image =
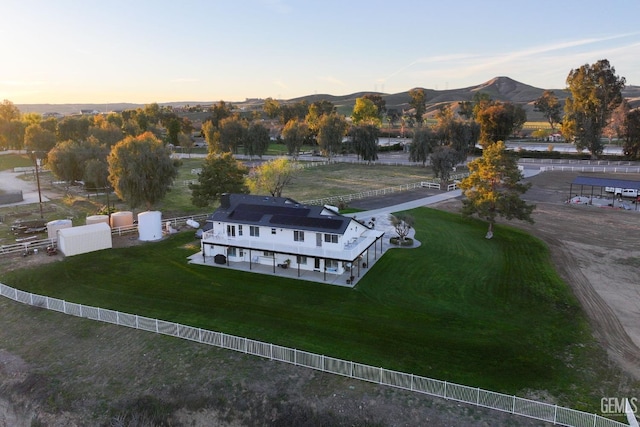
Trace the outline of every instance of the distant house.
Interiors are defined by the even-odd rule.
[[[80,112],[81,115],[96,115],[100,112],[94,109],[81,109]]]
[[[383,231],[376,230],[352,218],[339,214],[335,208],[324,206],[303,205],[289,198],[238,194],[225,194],[221,199],[221,205],[208,220],[210,228],[202,234],[201,247],[203,257],[213,257],[216,264],[247,263],[250,270],[253,264],[271,265],[275,268],[295,268],[301,270],[317,271],[339,275],[355,267],[366,267],[368,258],[381,255]]]

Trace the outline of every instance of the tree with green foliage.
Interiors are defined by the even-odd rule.
[[[211,122],[214,129],[218,129],[221,121],[233,115],[233,105],[228,104],[221,100],[216,104],[212,105],[209,109],[210,116],[204,122]]]
[[[379,128],[375,124],[369,123],[358,126],[355,126],[352,130],[352,140],[354,149],[359,158],[369,163],[378,160],[378,144]]]
[[[58,141],[65,141],[70,140],[79,141],[84,140],[88,137],[91,124],[91,119],[86,116],[66,116],[57,125],[57,137]]]
[[[377,108],[378,114],[378,118],[382,121],[383,116],[387,113],[386,100],[379,94],[365,94],[362,98],[372,101]]]
[[[305,141],[309,136],[309,128],[305,122],[297,119],[291,119],[284,127],[282,131],[282,135],[288,154],[296,158],[297,158]]]
[[[243,150],[245,155],[249,155],[250,157],[257,156],[262,157],[267,151],[270,141],[269,130],[259,122],[254,122],[248,126],[243,144]]]
[[[634,159],[640,159],[640,109],[634,109],[628,113],[625,123],[623,153],[628,157]]]
[[[124,138],[124,134],[121,128],[109,122],[105,122],[99,126],[91,126],[88,130],[89,138],[94,137],[101,143],[107,146],[107,147],[111,147]]]
[[[236,154],[238,149],[245,139],[247,129],[245,121],[238,116],[231,116],[220,121],[219,128],[217,135],[219,139],[217,145],[219,147],[219,151],[223,152],[228,151]]]
[[[450,146],[436,146],[430,156],[430,164],[436,178],[440,178],[441,183],[446,185],[450,179],[452,170],[460,161],[460,153]]]
[[[352,121],[355,125],[366,124],[374,124],[380,126],[381,122],[380,115],[377,107],[371,100],[364,98],[357,98],[355,102],[354,108],[352,114]]]
[[[506,147],[502,140],[484,147],[482,156],[468,164],[469,176],[461,181],[459,185],[465,197],[463,201],[462,214],[466,216],[477,215],[488,222],[489,226],[486,238],[491,239],[493,235],[493,227],[497,217],[503,217],[509,220],[516,219],[533,223],[532,215],[535,205],[528,204],[520,197],[528,190],[531,185],[521,183],[523,176],[518,168],[516,158],[506,151]]]
[[[515,132],[519,131],[526,121],[526,113],[522,106],[507,102],[492,101],[490,102],[484,102],[480,104],[476,114],[476,120],[480,126],[480,143],[484,146],[500,141],[504,141]]]
[[[178,145],[182,148],[183,152],[187,153],[190,157],[195,144],[195,142],[193,138],[189,135],[185,133],[182,132],[178,134]]]
[[[12,149],[22,149],[24,146],[24,141],[25,131],[27,124],[21,120],[17,119],[8,120],[0,119],[0,147]]]
[[[285,187],[291,183],[294,177],[295,173],[299,170],[296,164],[284,157],[280,157],[263,163],[252,170],[248,176],[247,183],[251,193],[258,194],[262,194],[267,193],[274,197],[281,197]]]
[[[86,180],[86,168],[89,161],[96,160],[106,164],[106,158],[109,152],[108,148],[94,137],[90,137],[86,140],[82,141],[77,141],[69,140],[58,143],[49,153],[48,158],[48,165],[54,175],[60,179],[70,184],[76,181]]]
[[[577,69],[571,70],[567,78],[567,84],[570,96],[565,103],[565,116],[562,127],[562,132],[566,140],[574,140],[577,149],[588,149],[595,159],[602,154],[604,147],[601,137],[604,129],[614,110],[622,101],[622,94],[626,81],[624,77],[620,77],[615,74],[615,69],[610,65],[608,60],[604,59],[591,65],[586,64]]]
[[[336,112],[335,105],[329,101],[323,100],[314,102],[309,106],[308,111],[304,119],[308,126],[310,132],[315,136],[317,136],[319,131],[320,122],[324,116],[332,114]]]
[[[413,138],[409,148],[409,160],[413,162],[421,162],[423,167],[425,166],[430,154],[435,146],[437,145],[437,141],[433,132],[428,128],[419,128],[414,131]]]
[[[263,105],[263,110],[270,119],[274,119],[279,116],[280,112],[280,103],[276,100],[274,100],[274,99],[270,97],[266,99]]]
[[[336,113],[333,113],[328,115],[324,115],[320,121],[318,135],[318,142],[323,154],[327,156],[330,160],[333,154],[339,152],[342,145],[342,142],[348,128],[348,124],[343,116]]]
[[[57,140],[54,132],[42,128],[40,124],[31,124],[25,130],[24,141],[25,149],[30,152],[39,152],[39,158],[45,158],[47,153],[56,145]]]
[[[210,152],[206,158],[201,171],[198,177],[198,183],[190,184],[189,187],[192,191],[192,195],[191,199],[194,206],[201,207],[206,207],[219,200],[220,196],[225,193],[248,193],[249,191],[245,181],[248,173],[248,168],[241,162],[236,159],[231,152],[218,153]]]
[[[409,91],[410,99],[409,104],[414,110],[414,117],[419,126],[423,121],[423,117],[426,111],[426,94],[423,88],[414,88]]]
[[[550,125],[553,131],[555,128],[555,124],[561,123],[562,117],[561,104],[552,90],[545,90],[541,96],[534,101],[534,111],[542,113],[544,117]]]
[[[142,205],[149,209],[162,200],[170,188],[177,174],[177,164],[171,157],[171,151],[157,138],[150,131],[135,137],[128,136],[113,147],[107,159],[109,170],[109,181],[119,197],[128,203],[132,209]]]
[[[10,101],[5,98],[0,106],[0,120],[5,121],[18,120],[22,117],[20,111],[17,106]]]
[[[302,100],[293,104],[281,104],[280,109],[280,123],[284,125],[292,119],[304,120],[309,113],[310,106],[306,100]]]

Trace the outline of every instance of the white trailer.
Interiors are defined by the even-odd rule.
[[[613,193],[617,197],[622,197],[637,198],[638,196],[638,189],[633,189],[614,187],[605,187],[605,191],[609,193]]]

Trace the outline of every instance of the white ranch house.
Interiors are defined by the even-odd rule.
[[[214,257],[214,264],[229,266],[234,263],[246,263],[249,269],[256,264],[272,266],[275,274],[277,269],[297,269],[299,277],[302,270],[315,271],[338,275],[351,271],[352,276],[360,277],[361,268],[367,268],[370,256],[375,259],[382,254],[382,239],[384,232],[362,223],[356,219],[339,214],[335,208],[328,206],[303,205],[289,198],[238,194],[226,194],[221,197],[221,206],[208,218],[211,228],[202,234],[201,251],[203,258]]]

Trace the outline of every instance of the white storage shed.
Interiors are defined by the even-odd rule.
[[[107,223],[101,222],[88,225],[62,229],[58,230],[58,249],[66,256],[70,256],[106,249],[112,248],[112,240],[111,229]]]

